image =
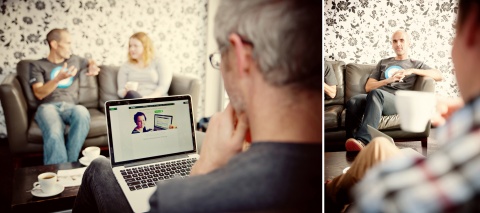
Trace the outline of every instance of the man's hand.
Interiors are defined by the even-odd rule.
[[[216,114],[211,118],[208,129],[205,136],[201,151],[201,156],[192,169],[191,175],[205,174],[223,166],[234,156],[238,153],[242,151],[243,144],[247,130],[248,130],[247,118],[243,115],[236,115],[230,103],[224,111]]]
[[[88,68],[88,72],[85,74],[88,76],[95,76],[99,74],[100,70],[100,69],[92,59],[89,59],[88,62],[89,63]]]
[[[443,125],[453,113],[464,106],[464,102],[463,99],[459,98],[444,98],[438,97],[437,99],[436,110],[433,115],[431,121],[432,125],[436,127],[437,126]]]
[[[67,63],[65,62],[59,73],[58,71],[58,73],[53,80],[57,82],[57,83],[61,81],[62,80],[75,76],[78,70],[74,66],[70,66],[67,70]]]
[[[389,78],[387,80],[388,83],[398,82],[402,80],[404,77],[403,72],[401,72],[400,70],[396,72]]]

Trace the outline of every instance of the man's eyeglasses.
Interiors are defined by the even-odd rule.
[[[210,54],[209,58],[211,65],[214,69],[216,69],[220,70],[221,58],[221,54],[223,51],[222,49],[227,47],[224,47],[218,52]],[[253,48],[253,42],[252,42],[241,37],[240,37],[242,42],[245,44],[251,45]]]
[[[220,67],[221,59],[221,54],[218,52],[210,54],[209,58],[211,65],[214,69],[218,69],[219,71]]]

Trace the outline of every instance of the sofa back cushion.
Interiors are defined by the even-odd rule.
[[[97,108],[98,98],[99,94],[98,93],[98,85],[97,78],[93,76],[87,76],[86,73],[88,72],[88,68],[81,70],[79,76],[79,97],[78,95],[79,101],[78,99],[79,103],[80,104],[88,108]]]
[[[325,67],[329,64],[330,66],[331,64],[337,81],[336,91],[337,89],[336,95],[333,99],[329,99],[324,101],[324,105],[327,106],[337,104],[344,104],[344,81],[345,63],[342,61],[325,61]]]
[[[22,88],[23,93],[26,99],[29,111],[30,112],[35,112],[37,108],[40,103],[36,98],[34,95],[29,82],[30,78],[30,74],[31,64],[34,60],[22,60],[17,63],[17,78]]]
[[[367,81],[370,74],[374,69],[377,66],[373,64],[359,64],[351,63],[346,65],[345,76],[345,102],[346,102],[352,97],[359,94],[366,94],[365,87],[366,81]]]
[[[117,75],[119,70],[119,66],[109,66],[104,65],[100,66],[101,71],[98,76],[99,89],[98,90],[99,94],[98,105],[100,111],[104,112],[104,106],[106,101],[111,100],[116,100],[121,99],[118,97],[117,90]]]

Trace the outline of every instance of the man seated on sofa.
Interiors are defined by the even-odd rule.
[[[322,35],[321,27],[316,27],[321,15],[322,1],[263,0],[251,1],[221,0],[215,19],[215,37],[220,48],[219,53],[221,58],[220,69],[231,102],[223,112],[214,115],[210,121],[201,150],[201,156],[192,169],[191,176],[184,179],[174,179],[157,183],[156,191],[150,198],[151,212],[275,212],[280,211],[321,212],[322,180],[321,158],[322,159],[321,129],[323,120],[316,112],[323,101],[321,86],[323,76],[321,71],[322,61],[315,60],[315,56],[321,55],[321,42],[316,42]],[[118,210],[130,213],[130,207],[115,178],[109,160],[97,158],[85,171],[75,203],[73,212],[108,212]],[[244,140],[249,130],[253,142],[247,151],[241,152]]]
[[[71,53],[71,37],[69,33],[66,29],[53,29],[47,35],[47,39],[50,49],[49,55],[45,58],[32,62],[30,73],[30,82],[34,95],[41,103],[35,115],[35,120],[38,124],[42,132],[44,147],[44,164],[55,164],[67,162],[73,162],[78,160],[79,153],[89,130],[90,120],[90,116],[88,111],[83,105],[76,105],[78,101],[79,82],[78,81],[78,71],[88,67],[88,71],[85,75],[92,76],[98,75],[100,70],[92,60],[89,61]],[[65,144],[64,131],[67,124],[71,126]]]
[[[370,142],[371,137],[367,129],[367,124],[377,129],[382,115],[390,115],[397,114],[395,106],[395,92],[398,90],[411,90],[413,87],[418,76],[427,76],[432,78],[437,81],[442,80],[441,72],[432,68],[420,61],[409,59],[410,41],[408,34],[402,30],[398,30],[392,35],[391,40],[392,47],[395,52],[396,56],[394,57],[383,59],[379,62],[374,70],[370,75],[366,83],[365,88],[367,94],[360,94],[353,97],[346,103],[346,115],[345,122],[347,140],[345,146],[347,151],[360,151],[364,146]]]
[[[325,100],[331,99],[335,98],[337,90],[336,88],[337,82],[335,74],[333,68],[331,64],[325,64],[324,75],[324,80],[325,78],[324,85]]]

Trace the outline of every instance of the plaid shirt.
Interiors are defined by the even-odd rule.
[[[479,212],[480,202],[480,96],[453,115],[446,124],[438,129],[437,139],[442,145],[441,149],[424,159],[404,156],[389,160],[371,169],[353,191],[356,202],[356,210],[363,212],[442,212],[446,211],[457,212],[463,211],[468,212]]]

